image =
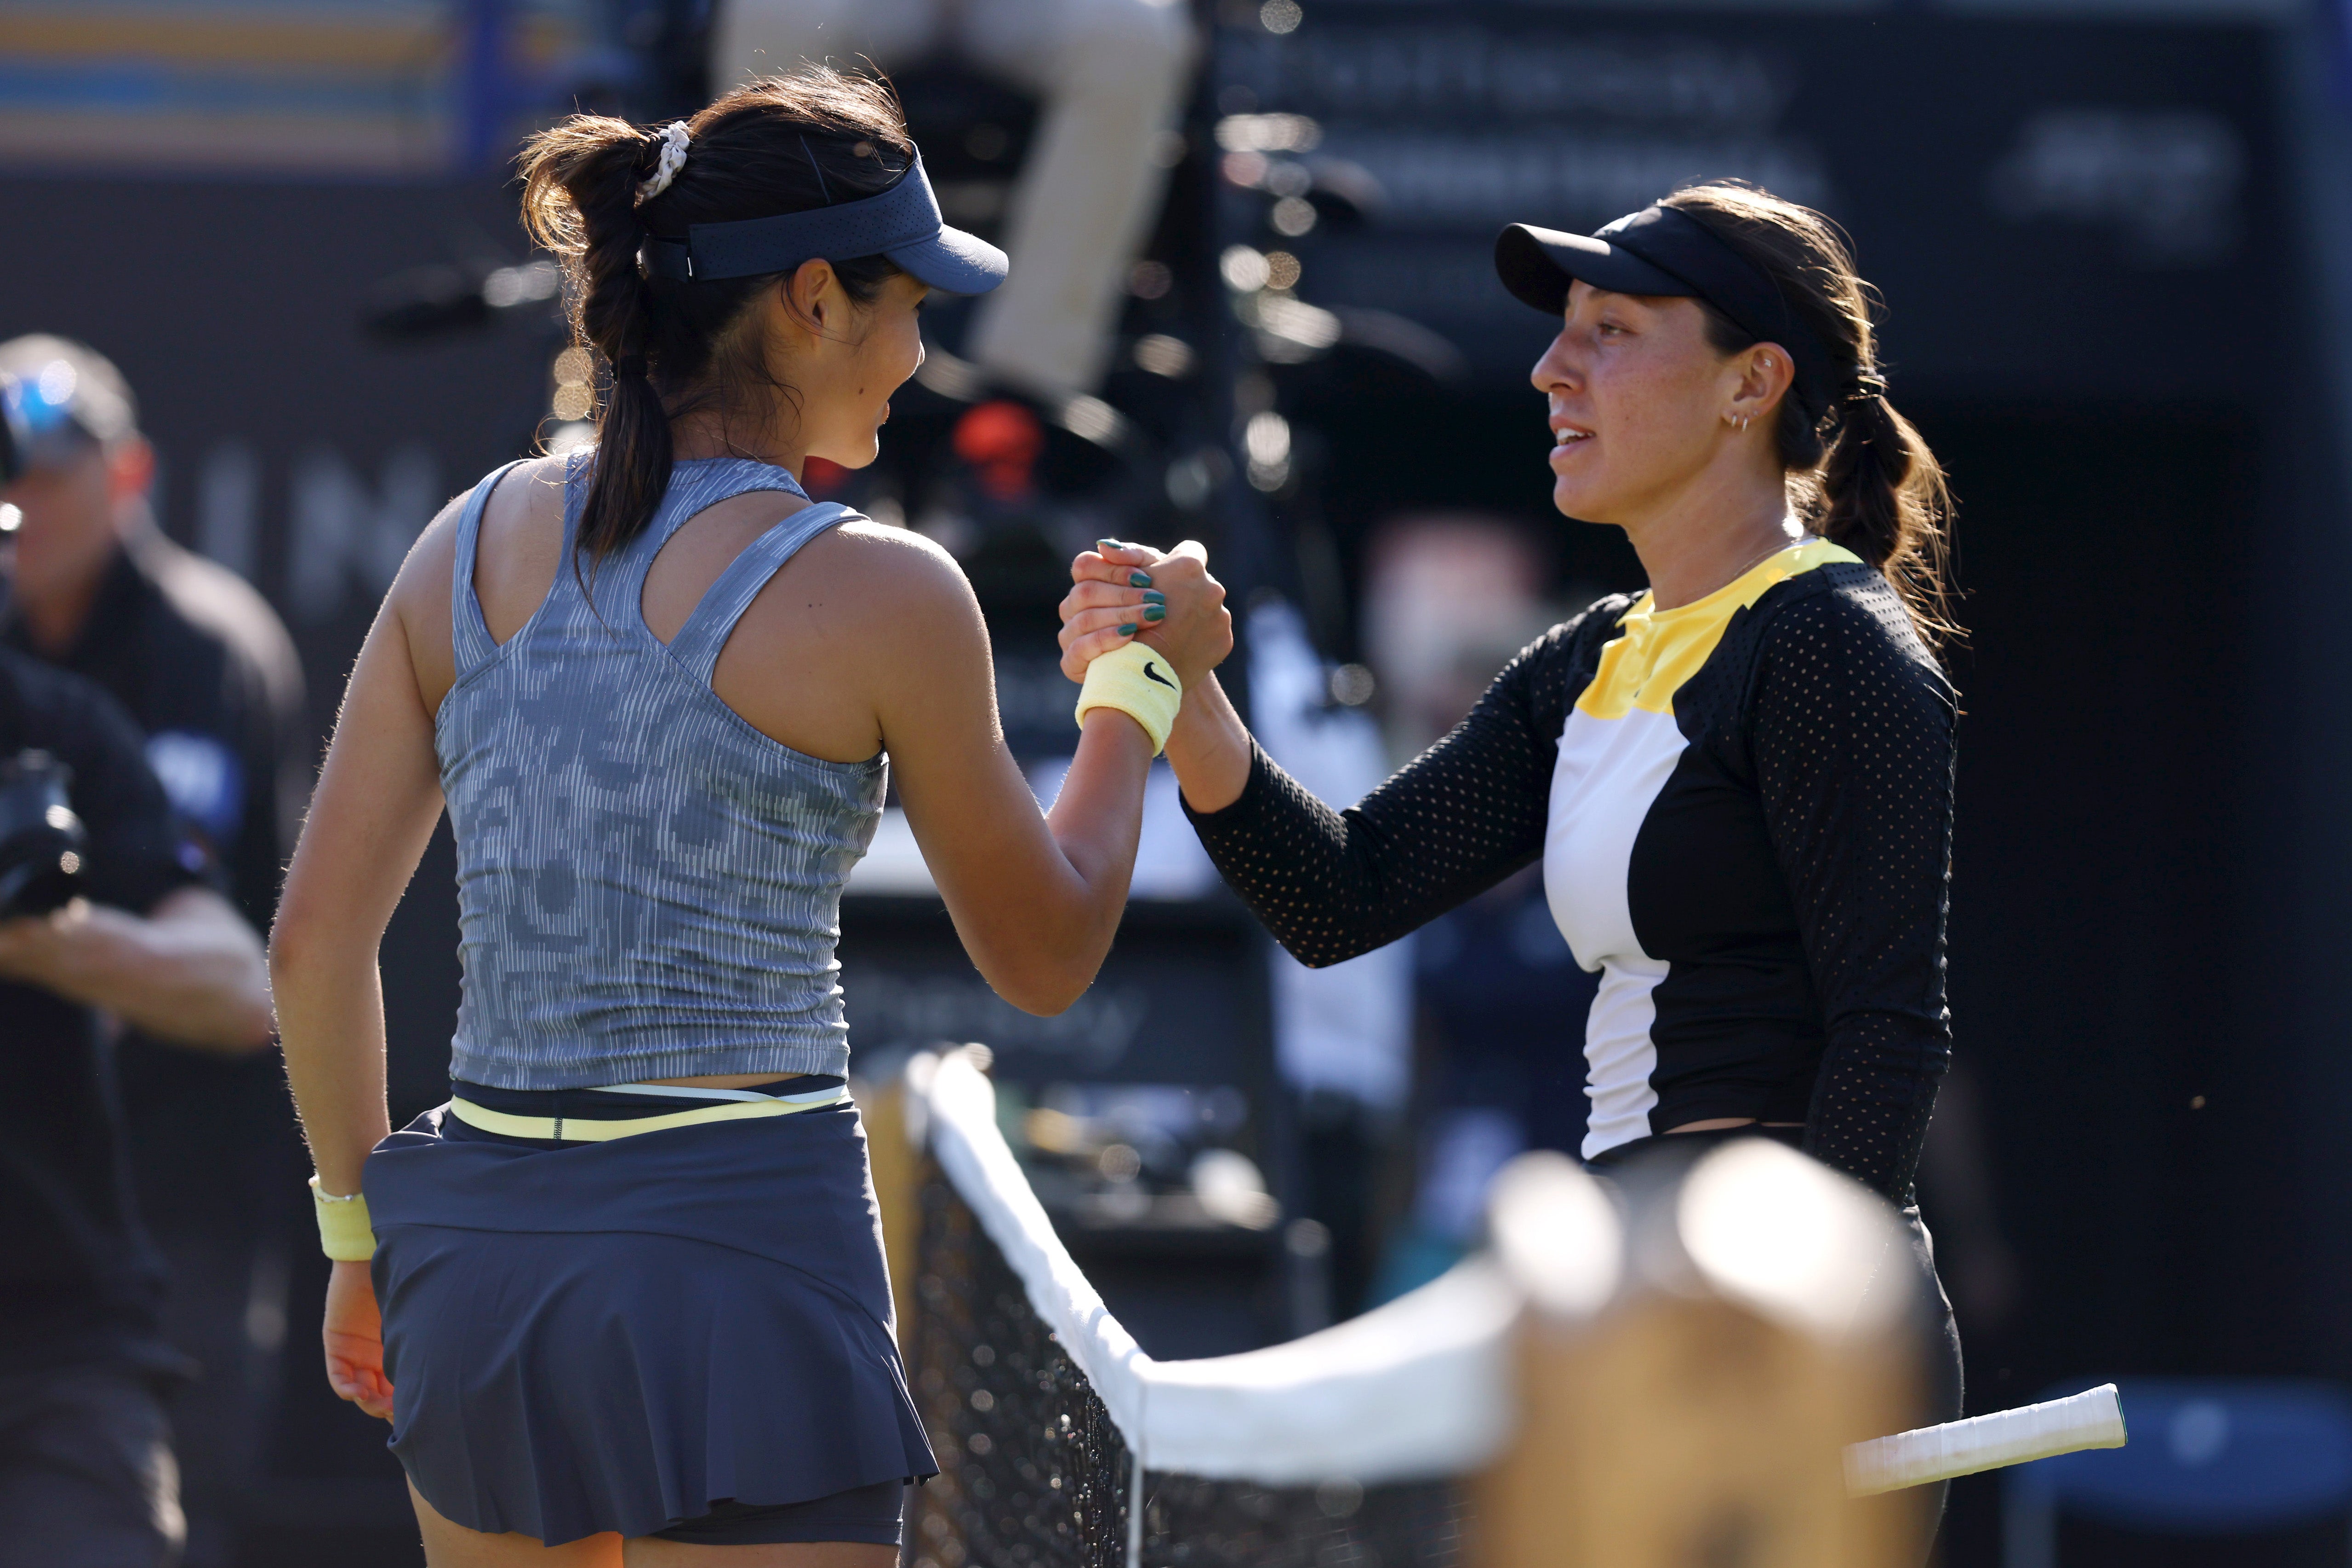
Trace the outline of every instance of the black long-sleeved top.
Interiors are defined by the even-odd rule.
[[[1839,548],[1814,540],[1777,554],[1716,594],[1665,612],[1622,597],[1604,600],[1523,650],[1454,731],[1349,810],[1334,813],[1259,752],[1241,798],[1192,821],[1223,875],[1287,949],[1310,967],[1331,964],[1392,941],[1541,856],[1550,905],[1580,963],[1603,976],[1584,1040],[1592,1119],[1585,1155],[1708,1117],[1803,1124],[1808,1152],[1906,1202],[1939,1077],[1950,1059],[1944,967],[1952,805],[1954,695],[1884,577]]]

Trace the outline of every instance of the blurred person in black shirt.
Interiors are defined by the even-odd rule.
[[[0,643],[88,677],[110,691],[145,733],[148,758],[176,807],[209,844],[249,922],[266,930],[307,786],[302,674],[286,629],[263,598],[234,572],[173,544],[156,527],[146,502],[156,458],[137,429],[135,402],[113,364],[82,344],[36,334],[0,343],[0,372],[17,377],[37,402],[58,393],[51,408],[85,437],[67,461],[37,465],[4,496],[20,510],[9,608],[0,617]]]
[[[0,500],[16,507],[0,643],[88,678],[110,693],[144,734],[144,756],[183,821],[225,874],[229,894],[253,927],[266,934],[307,779],[301,674],[289,639],[274,612],[240,577],[168,541],[147,507],[155,455],[138,431],[135,400],[114,365],[84,344],[38,334],[0,344],[0,372],[16,378],[20,411],[47,433]],[[203,1371],[177,1397],[173,1414],[184,1451],[192,1568],[233,1561],[229,1495],[257,1462],[259,1413],[251,1392],[267,1346],[249,1343],[247,1325],[257,1290],[282,1276],[283,1234],[308,1225],[297,1197],[307,1169],[275,1051],[232,1057],[194,1053],[136,1028],[120,1040],[124,1115],[140,1209],[171,1270],[165,1331]]]
[[[72,769],[69,798],[87,831],[80,897],[54,913],[0,920],[0,1081],[13,1112],[0,1138],[0,1568],[122,1568],[174,1562],[184,1531],[169,1428],[159,1390],[188,1368],[160,1331],[163,1268],[142,1229],[130,1182],[107,1014],[189,1053],[223,1058],[253,1053],[268,1042],[273,1026],[258,936],[209,883],[209,855],[188,837],[143,758],[141,734],[115,703],[89,683],[0,649],[0,758],[40,749]]]

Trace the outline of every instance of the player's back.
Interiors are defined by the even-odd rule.
[[[601,560],[571,562],[586,483],[584,454],[567,465],[562,565],[537,610],[503,643],[494,642],[475,592],[473,567],[489,483],[476,492],[458,521],[451,596],[456,681],[437,710],[436,744],[457,852],[464,983],[452,1076],[498,1087],[545,1089],[723,1073],[845,1072],[848,1050],[835,956],[840,890],[878,822],[887,771],[883,757],[845,763],[807,756],[762,735],[711,690],[712,670],[737,622],[769,580],[803,545],[852,515],[837,506],[809,506],[766,530],[726,568],[667,643],[647,627],[640,598],[654,558],[686,522],[720,500],[753,490],[799,490],[785,470],[736,458],[679,462],[650,527]]]

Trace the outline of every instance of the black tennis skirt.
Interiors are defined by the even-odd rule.
[[[367,1161],[363,1184],[378,1240],[373,1269],[395,1406],[391,1447],[419,1492],[447,1520],[478,1531],[523,1533],[551,1546],[604,1531],[644,1537],[709,1516],[719,1503],[772,1508],[938,1473],[904,1381],[862,1124],[848,1105],[767,1119],[713,1123],[594,1143],[556,1145],[481,1134],[438,1107],[384,1140]]]

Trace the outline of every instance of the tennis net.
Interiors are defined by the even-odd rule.
[[[1879,1207],[1850,1184],[1761,1140],[1711,1155],[1672,1198],[1621,1215],[1590,1178],[1562,1160],[1507,1171],[1495,1212],[1495,1254],[1469,1260],[1432,1283],[1354,1320],[1280,1345],[1223,1357],[1160,1362],[1142,1351],[1071,1259],[997,1125],[993,1086],[966,1055],[919,1058],[907,1081],[908,1133],[931,1157],[921,1183],[908,1373],[942,1473],[914,1495],[904,1561],[919,1568],[1457,1568],[1473,1522],[1468,1479],[1504,1456],[1523,1419],[1524,1308],[1546,1322],[1592,1322],[1608,1302],[1711,1295],[1822,1337],[1824,1309],[1867,1299],[1868,1259],[1895,1244]],[[2125,1439],[2113,1385],[2066,1399],[1844,1446],[1843,1492],[1863,1497]],[[1663,1266],[1675,1282],[1662,1293],[1642,1275]],[[1769,1415],[1755,1433],[1769,1447],[1781,1430]],[[1498,1508],[1491,1528],[1525,1515]],[[1682,1472],[1665,1449],[1657,1473]],[[1681,1238],[1662,1251],[1663,1223]]]
[[[933,1178],[922,1191],[920,1313],[910,1360],[917,1401],[942,1468],[940,1476],[919,1492],[908,1538],[915,1568],[964,1568],[965,1563],[1112,1568],[1132,1562],[1213,1568],[1457,1568],[1465,1501],[1453,1480],[1365,1485],[1346,1475],[1329,1474],[1313,1485],[1265,1486],[1146,1469],[1139,1514],[1136,1511],[1135,1455],[1084,1373],[1029,1301],[1025,1289],[950,1182]]]
[[[915,1568],[1452,1568],[1460,1563],[1467,1503],[1455,1479],[1502,1438],[1506,1336],[1517,1301],[1496,1275],[1475,1264],[1367,1317],[1270,1349],[1196,1362],[1159,1362],[1141,1351],[1068,1257],[995,1124],[992,1087],[977,1069],[952,1053],[920,1070],[912,1087],[934,1162],[922,1187],[908,1375],[942,1473],[915,1497],[907,1556]]]

